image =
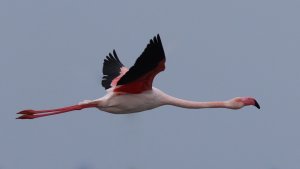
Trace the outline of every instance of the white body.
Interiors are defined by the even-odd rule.
[[[153,87],[152,90],[145,91],[139,94],[120,94],[114,93],[109,91],[105,96],[99,99],[92,101],[93,102],[97,102],[98,104],[98,109],[102,110],[103,111],[115,114],[125,114],[139,112],[155,108],[169,103],[167,101],[170,96],[169,96],[158,89]]]

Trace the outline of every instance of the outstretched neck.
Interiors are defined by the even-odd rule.
[[[179,107],[192,109],[209,108],[229,108],[226,102],[227,101],[221,101],[205,102],[201,102],[185,100],[177,98],[170,96],[168,96],[168,103],[166,104]]]

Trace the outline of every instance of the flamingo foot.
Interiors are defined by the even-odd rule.
[[[31,115],[33,115],[37,112],[34,110],[28,109],[30,110],[24,110],[17,113],[18,114]]]
[[[21,116],[16,118],[17,119],[33,119],[37,117],[34,115],[25,114]]]

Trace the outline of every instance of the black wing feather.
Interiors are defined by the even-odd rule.
[[[160,61],[165,60],[165,56],[161,40],[159,34],[152,39],[151,39],[149,43],[135,63],[124,76],[123,75],[119,81],[118,81],[117,85],[122,85],[127,84],[136,80],[144,75],[157,67]]]
[[[102,86],[106,89],[112,88],[111,87],[111,83],[113,80],[114,79],[120,75],[121,68],[124,67],[124,66],[119,59],[115,51],[116,50],[113,50],[113,54],[109,53],[109,54],[110,55],[106,56],[106,60],[105,58],[103,64],[103,69]]]

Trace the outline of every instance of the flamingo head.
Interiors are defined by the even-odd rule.
[[[239,109],[245,106],[254,106],[258,108],[259,110],[260,108],[260,106],[256,100],[257,99],[255,99],[251,97],[237,97],[235,98],[234,98],[230,100],[229,101],[229,108],[234,109]]]

